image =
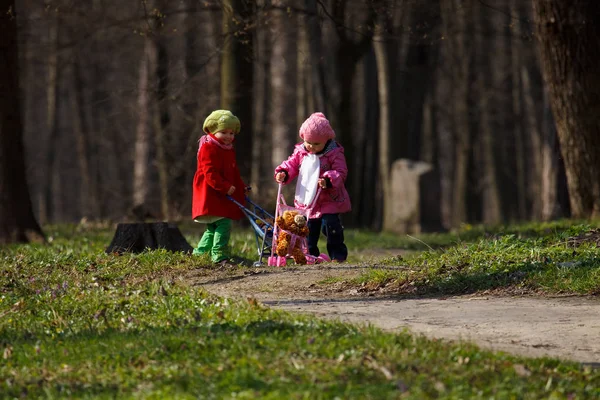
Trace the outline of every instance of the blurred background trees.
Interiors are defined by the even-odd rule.
[[[22,138],[23,133],[19,87],[18,60],[19,49],[17,36],[18,32],[15,14],[14,0],[0,0],[0,9],[5,11],[0,13],[0,45],[0,246],[7,243],[36,241],[44,242],[45,240],[40,227],[33,213],[25,172],[24,149]]]
[[[453,229],[465,223],[497,223],[527,220],[545,220],[565,216],[592,217],[600,211],[598,108],[598,19],[585,19],[599,13],[594,1],[578,0],[568,16],[558,0],[438,0],[434,1],[352,0],[144,0],[123,2],[114,0],[16,0],[26,172],[35,215],[41,223],[72,222],[82,219],[118,220],[136,210],[163,220],[189,220],[196,150],[203,120],[213,109],[228,108],[241,118],[242,131],[236,142],[243,178],[253,186],[254,199],[266,206],[275,202],[272,168],[291,153],[301,122],[315,110],[327,114],[347,155],[349,173],[347,184],[354,210],[344,218],[345,225],[369,229],[394,229],[395,222],[388,217],[400,200],[392,187],[410,187],[390,172],[397,159],[426,163],[433,177],[420,191],[431,199],[421,201],[420,214],[438,219],[440,229]],[[587,34],[587,45],[572,53],[578,35]],[[577,76],[571,76],[565,64],[576,58]],[[580,83],[596,88],[582,99]],[[580,140],[587,152],[578,152]],[[541,46],[533,39],[540,34]]]

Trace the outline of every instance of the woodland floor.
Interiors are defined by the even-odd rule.
[[[543,297],[505,291],[484,292],[471,295],[446,297],[400,297],[393,294],[393,287],[366,288],[350,283],[350,279],[359,275],[367,266],[327,263],[316,265],[301,266],[246,268],[198,269],[185,278],[189,284],[202,287],[212,293],[226,297],[253,298],[270,307],[311,314],[324,318],[330,318],[352,323],[371,324],[388,331],[401,331],[405,329],[415,334],[452,341],[470,341],[484,348],[530,357],[548,356],[600,366],[600,298],[575,296]]]

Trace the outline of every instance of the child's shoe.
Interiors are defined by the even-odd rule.
[[[325,253],[321,253],[317,258],[318,262],[331,262],[331,261],[330,257],[326,254]]]

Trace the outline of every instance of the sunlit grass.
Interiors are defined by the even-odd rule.
[[[184,282],[188,273],[213,269],[208,259],[160,250],[119,256],[103,253],[113,234],[113,228],[97,229],[61,226],[45,228],[52,244],[4,247],[0,251],[0,392],[2,398],[316,398],[448,398],[526,398],[589,399],[600,397],[600,372],[589,367],[551,359],[526,359],[485,351],[466,343],[452,345],[407,334],[390,334],[371,327],[359,327],[266,309],[254,300],[233,301],[213,296]],[[486,232],[469,242],[451,235],[439,237],[438,248],[404,259],[402,255],[384,262],[403,271],[394,276],[372,264],[372,280],[415,279],[425,291],[461,291],[477,286],[473,282],[504,282],[512,276],[558,290],[592,291],[591,283],[597,280],[597,251],[592,245],[573,249],[564,244],[568,237],[588,229],[583,225],[564,232],[558,227],[545,234],[538,230],[507,234]],[[384,243],[391,248],[401,249],[404,242],[350,230],[347,241],[352,252],[360,253],[358,243]],[[240,228],[234,231],[233,250],[244,253],[253,234]],[[339,282],[333,275],[321,283],[326,284]]]
[[[3,274],[0,283],[0,336],[2,340],[3,361],[0,365],[0,391],[5,397],[118,398],[142,397],[167,398],[395,398],[401,395],[407,398],[460,398],[521,397],[525,392],[533,398],[548,396],[590,398],[598,394],[599,372],[576,364],[549,359],[522,359],[501,353],[492,353],[467,344],[451,345],[405,334],[388,334],[369,327],[359,327],[271,310],[253,301],[230,301],[178,283],[181,257],[160,251],[119,258],[101,255],[92,264],[93,255],[80,265],[76,257],[62,258],[56,255],[43,265],[39,264],[39,253],[29,259],[27,247],[14,252],[3,252],[2,271],[14,270],[12,274]]]
[[[450,246],[382,260],[381,265],[396,267],[383,270],[373,269],[357,279],[357,283],[375,286],[388,285],[395,287],[398,294],[461,294],[492,289],[516,289],[525,293],[566,294],[600,294],[600,250],[595,243],[584,243],[575,247],[568,243],[568,239],[589,231],[593,227],[588,224],[570,224],[562,222],[543,226],[516,226],[486,234],[472,241],[463,241]]]

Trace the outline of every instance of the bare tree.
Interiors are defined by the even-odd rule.
[[[328,85],[326,89],[329,112],[328,116],[336,132],[336,136],[344,147],[350,178],[356,173],[356,149],[354,141],[355,127],[354,128],[353,90],[357,67],[363,58],[372,48],[372,39],[377,15],[375,10],[376,2],[355,2],[348,0],[333,1],[329,9],[324,2],[319,2],[322,11],[330,21],[329,30],[323,30],[323,38],[329,41],[327,50],[331,56],[326,59]],[[360,197],[362,188],[354,184],[355,180],[351,178],[346,182],[351,199]],[[357,216],[353,213],[348,216],[349,224],[353,223]]]
[[[439,62],[435,71],[436,77],[436,84],[433,96],[434,98],[434,111],[435,128],[437,135],[437,140],[439,151],[437,166],[440,172],[440,184],[441,194],[440,194],[442,225],[447,229],[452,228],[452,203],[453,181],[454,157],[453,149],[454,147],[454,141],[451,117],[452,113],[448,105],[452,102],[451,56],[452,50],[447,40],[443,40],[440,46]],[[445,31],[441,34],[445,37]]]
[[[526,27],[532,8],[515,0],[493,3],[474,0],[400,1],[315,0],[139,1],[112,6],[116,0],[96,0],[86,6],[67,0],[54,0],[51,7],[29,0],[20,2],[25,30],[20,33],[26,67],[21,69],[25,92],[24,145],[33,162],[26,167],[29,177],[39,183],[30,189],[41,217],[58,222],[80,218],[80,208],[97,218],[121,218],[131,205],[135,183],[146,185],[146,201],[153,212],[160,203],[163,216],[173,219],[187,214],[191,198],[191,182],[195,167],[195,154],[204,117],[215,108],[230,108],[241,118],[243,130],[237,141],[242,171],[250,176],[257,201],[272,201],[272,173],[272,165],[288,155],[297,137],[298,125],[311,111],[325,111],[346,151],[350,172],[347,182],[355,210],[345,220],[346,224],[380,229],[383,223],[383,181],[377,178],[381,166],[403,156],[434,163],[441,180],[444,224],[448,228],[469,222],[506,220],[556,214],[567,195],[558,142],[552,143],[553,130],[543,128],[552,118],[543,109],[542,79]],[[148,65],[146,91],[138,91],[148,13],[152,23],[165,24],[155,34],[156,66]],[[146,127],[144,158],[145,178],[133,179],[137,125]],[[388,94],[378,91],[377,59],[381,57],[385,50],[389,77],[382,81]],[[379,33],[386,45],[373,42],[375,19],[383,15],[392,22],[388,31]],[[380,128],[389,136],[380,144]],[[297,18],[304,19],[304,27],[298,31]],[[586,154],[593,148],[586,138]]]
[[[298,25],[297,30],[297,42],[296,73],[297,75],[296,80],[298,83],[296,91],[296,126],[300,126],[308,114],[315,110],[313,102],[313,96],[309,96],[311,91],[310,82],[311,82],[309,65],[310,55],[307,24],[306,25],[307,17],[305,13],[299,13],[297,16]]]
[[[565,165],[572,215],[579,218],[600,216],[600,125],[600,75],[598,71],[598,63],[600,59],[600,2],[593,0],[576,0],[569,2],[558,0],[533,0],[534,16],[541,54],[544,79],[549,89],[551,104],[557,127],[558,136]]]
[[[95,182],[91,175],[88,138],[88,132],[86,128],[85,121],[83,103],[83,87],[80,62],[77,55],[74,53],[72,69],[70,99],[70,108],[72,115],[72,120],[73,132],[75,136],[77,156],[81,179],[81,189],[79,195],[81,211],[83,216],[97,216],[98,211],[97,200],[97,192]]]
[[[267,182],[272,182],[271,142],[269,108],[270,110],[270,81],[269,77],[271,42],[269,38],[269,14],[264,11],[270,4],[270,0],[258,0],[257,5],[257,10],[255,22],[256,27],[254,37],[254,78],[253,93],[254,99],[253,138],[251,150],[252,155],[250,184],[253,188],[254,195],[258,196],[270,191],[264,189],[268,187]]]
[[[221,59],[221,108],[232,110],[240,120],[242,124],[243,134],[236,136],[236,146],[240,149],[252,149],[252,131],[253,127],[252,112],[253,60],[253,39],[250,27],[254,11],[254,2],[249,0],[224,0],[223,5],[223,26],[224,42]],[[239,151],[238,156],[238,162],[242,175],[246,182],[250,179],[252,162],[251,151]]]
[[[48,22],[47,76],[46,85],[46,119],[45,132],[43,136],[43,147],[42,166],[40,183],[42,188],[39,192],[38,205],[38,211],[40,220],[42,224],[53,220],[56,206],[53,202],[53,188],[54,176],[59,172],[55,171],[57,167],[55,145],[58,138],[59,123],[58,112],[58,88],[60,76],[58,43],[59,37],[59,21],[58,12],[54,10],[50,12],[50,18]]]
[[[329,115],[327,106],[324,79],[324,69],[323,65],[324,61],[322,45],[322,36],[316,0],[305,0],[306,8],[306,32],[308,44],[308,49],[311,56],[307,61],[309,70],[309,80],[310,84],[307,91],[312,94],[310,101],[311,101],[309,108],[323,112],[325,115]]]
[[[391,216],[393,204],[393,199],[391,195],[391,180],[390,171],[391,167],[390,152],[391,119],[390,102],[390,82],[388,46],[387,42],[384,38],[387,32],[389,32],[391,23],[384,13],[379,13],[377,22],[375,26],[374,45],[374,49],[377,65],[378,94],[379,102],[379,158],[378,175],[381,183],[383,203],[383,230],[392,231],[393,226],[396,222]]]
[[[133,192],[133,207],[147,207],[150,182],[149,160],[152,140],[151,129],[153,92],[151,90],[150,79],[154,78],[153,70],[155,71],[157,56],[155,43],[149,31],[143,41],[144,45],[143,53],[139,65],[138,103],[137,115],[138,113],[138,120],[136,134],[134,159]]]
[[[36,241],[41,242],[45,241],[42,231],[34,216],[25,171],[25,158],[22,137],[23,131],[21,111],[21,100],[19,82],[18,45],[17,24],[15,14],[15,0],[0,0],[0,61],[0,128],[0,244]]]
[[[477,85],[479,124],[479,146],[475,157],[479,159],[479,185],[481,189],[482,213],[482,222],[486,224],[498,224],[501,220],[500,197],[496,168],[497,160],[495,149],[493,117],[495,106],[493,93],[500,89],[501,74],[507,73],[494,63],[500,57],[506,57],[501,44],[503,37],[498,31],[494,32],[492,48],[493,52],[489,49],[490,44],[486,39],[486,23],[482,6],[476,2],[478,13],[474,19],[475,23],[476,58],[478,62],[476,66],[477,80]],[[497,22],[492,27],[498,27]],[[492,79],[488,79],[491,75]]]
[[[453,167],[452,186],[450,190],[452,194],[451,199],[450,225],[454,228],[467,221],[467,185],[469,160],[472,146],[469,125],[469,106],[468,102],[469,86],[469,62],[468,43],[466,33],[469,7],[459,0],[442,0],[441,6],[443,25],[443,35],[448,38],[446,55],[451,63],[450,71],[452,94],[451,103],[447,106],[451,107],[450,120],[451,131],[453,135],[453,143],[451,147],[447,147],[448,151],[453,151]],[[446,138],[447,133],[443,133],[443,138]]]
[[[270,23],[272,43],[270,60],[271,96],[270,124],[272,132],[272,168],[288,157],[296,140],[298,128],[296,124],[295,80],[296,76],[296,24],[295,15],[286,11],[292,0],[275,0],[273,4]]]

